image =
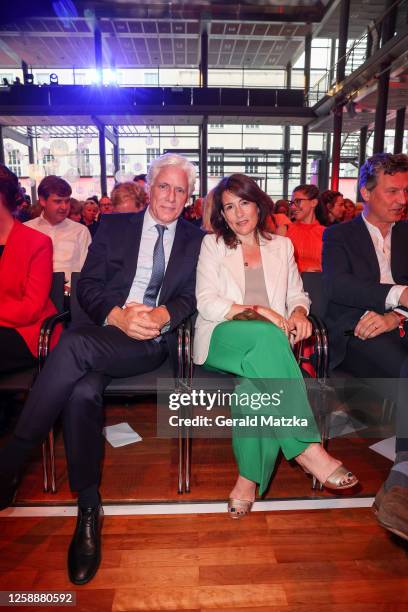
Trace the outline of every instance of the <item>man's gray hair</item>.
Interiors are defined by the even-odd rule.
[[[147,182],[150,188],[152,186],[157,176],[161,169],[167,166],[175,166],[185,171],[188,181],[189,196],[194,192],[197,173],[196,166],[193,164],[186,158],[180,155],[173,153],[167,153],[153,160],[150,165],[147,174]]]

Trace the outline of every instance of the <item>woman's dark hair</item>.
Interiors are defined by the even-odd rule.
[[[243,174],[236,173],[224,178],[218,183],[213,192],[213,207],[211,217],[211,225],[217,238],[222,237],[227,246],[235,249],[239,242],[235,234],[229,227],[223,215],[223,209],[222,196],[225,191],[229,191],[240,198],[256,203],[258,210],[258,222],[256,228],[259,234],[266,239],[271,239],[271,234],[267,230],[267,220],[273,209],[273,203],[271,199],[265,192],[261,190],[255,180]]]
[[[301,184],[293,189],[293,194],[297,191],[301,191],[310,199],[317,199],[318,203],[315,209],[315,215],[318,222],[323,225],[327,224],[328,220],[321,198],[319,189],[316,185],[310,184]]]
[[[330,222],[329,213],[335,202],[338,197],[343,195],[341,192],[328,189],[329,190],[323,191],[320,195],[320,199],[322,206],[323,213],[325,217],[326,221],[325,221],[324,225],[329,225]]]
[[[24,202],[24,195],[20,188],[17,176],[4,165],[0,163],[0,195],[2,196],[2,200],[6,208],[13,213],[19,205]]]

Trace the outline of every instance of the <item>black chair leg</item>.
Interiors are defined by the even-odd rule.
[[[50,463],[51,477],[51,490],[54,494],[57,492],[56,481],[55,455],[54,433],[53,429],[51,429],[48,436],[49,446]]]
[[[191,468],[191,431],[189,427],[185,433],[185,492],[188,493],[190,492]]]
[[[47,440],[45,440],[42,444],[42,454],[43,476],[43,484],[44,492],[48,492],[49,488],[48,483],[48,476],[47,455]]]
[[[183,472],[184,472],[183,468],[184,448],[183,429],[179,425],[178,436],[178,494],[183,494]]]

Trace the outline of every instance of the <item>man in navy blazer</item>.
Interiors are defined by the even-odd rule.
[[[61,412],[70,485],[78,494],[78,517],[76,529],[68,552],[68,571],[71,582],[84,585],[96,574],[100,561],[100,536],[103,514],[98,490],[103,449],[103,391],[111,378],[130,376],[150,371],[160,366],[168,356],[176,362],[176,327],[196,309],[195,289],[196,268],[203,232],[180,217],[186,203],[195,186],[196,168],[186,159],[178,155],[166,154],[152,162],[148,175],[150,206],[141,213],[104,215],[82,270],[77,289],[79,302],[91,321],[64,333],[59,344],[50,355],[28,398],[11,441],[1,454],[0,507],[4,507],[12,501],[18,481],[20,467],[34,445],[44,439]]]
[[[397,435],[395,464],[376,498],[375,507],[379,521],[383,526],[408,540],[408,394],[406,390],[408,371],[408,340],[404,316],[392,311],[399,306],[408,307],[408,222],[400,221],[408,203],[408,155],[381,153],[369,158],[360,170],[359,182],[360,190],[365,201],[362,215],[349,222],[328,228],[323,235],[323,277],[328,296],[327,322],[330,342],[330,364],[332,368],[340,365],[355,376],[367,379],[376,379],[375,387],[385,389],[385,395],[397,403]]]

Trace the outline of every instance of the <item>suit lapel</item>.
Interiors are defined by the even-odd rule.
[[[269,241],[264,240],[261,244],[261,254],[264,273],[265,283],[269,301],[270,304],[273,304],[275,294],[279,284],[279,280],[282,264],[281,258],[277,255],[280,248],[278,243],[279,241],[273,238]]]
[[[380,282],[380,270],[377,256],[371,236],[361,215],[360,215],[350,222],[350,223],[354,224],[353,229],[354,230],[353,239],[358,246],[361,253],[361,258],[367,262],[377,282]]]
[[[138,257],[141,239],[144,217],[144,212],[142,214],[134,215],[130,219],[127,230],[126,240],[124,240],[124,268],[126,285],[130,288],[133,282],[136,273]]]
[[[393,278],[397,284],[401,284],[403,285],[407,284],[408,271],[407,264],[407,244],[406,244],[408,224],[405,220],[396,224],[393,228],[391,238],[391,270]]]
[[[182,265],[185,254],[185,246],[188,240],[188,232],[179,219],[177,223],[174,239],[168,263],[166,269],[160,293],[160,304],[165,303],[171,295],[172,291],[176,285],[175,280],[178,275],[183,272]]]
[[[245,274],[243,258],[242,247],[238,243],[237,248],[233,249],[226,248],[226,254],[223,262],[226,267],[233,278],[239,289],[241,293],[243,301],[245,294]]]

